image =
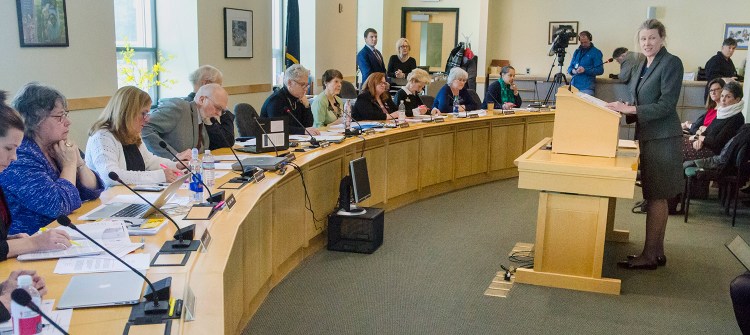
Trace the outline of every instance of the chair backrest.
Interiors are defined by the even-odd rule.
[[[436,78],[426,86],[426,94],[435,97],[439,91],[447,82],[445,78],[439,77],[440,78]]]
[[[234,108],[235,120],[238,131],[240,136],[252,136],[252,131],[251,133],[253,119],[259,116],[253,106],[247,103],[237,103]]]
[[[474,104],[479,105],[481,106],[482,104],[481,98],[479,96],[477,92],[473,89],[467,89],[473,100]]]
[[[343,99],[356,99],[358,95],[357,91],[355,87],[351,82],[344,80],[343,82],[342,80],[342,85],[341,90],[339,96]]]
[[[421,95],[420,98],[425,106],[429,109],[432,109],[432,107],[434,103],[434,97],[429,95]]]

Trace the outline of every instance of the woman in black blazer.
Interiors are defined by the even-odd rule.
[[[375,72],[369,76],[363,86],[364,86],[362,93],[358,95],[356,102],[352,109],[352,117],[356,120],[379,120],[394,119],[398,118],[398,114],[397,107],[394,103],[388,92],[388,85],[385,78],[385,74],[380,72]]]
[[[646,269],[653,270],[666,263],[664,248],[664,236],[669,212],[668,199],[675,199],[683,191],[683,178],[681,141],[682,131],[676,108],[682,86],[683,66],[681,60],[668,52],[664,46],[666,34],[664,25],[656,19],[644,21],[638,32],[639,43],[646,58],[635,67],[630,84],[630,91],[635,101],[632,105],[614,101],[606,106],[627,115],[629,121],[636,121],[636,132],[640,148],[640,165],[643,197],[647,202],[646,229],[646,238],[644,248],[640,255],[629,256],[627,260],[618,263],[619,266],[629,269]]]

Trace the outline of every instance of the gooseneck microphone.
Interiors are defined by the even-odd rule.
[[[320,147],[318,140],[314,138],[314,137],[304,125],[293,115],[292,111],[288,108],[286,108],[285,111],[287,113],[292,117],[299,126],[301,126],[310,137],[310,141],[309,142],[311,147],[315,148]]]
[[[236,153],[233,148],[233,144],[228,147],[236,159],[241,169],[241,176],[240,178],[244,181],[246,181],[248,171],[246,171],[242,162],[236,154]],[[218,121],[215,117],[211,117],[210,120],[213,123],[218,123]],[[224,128],[223,127],[219,127],[222,131],[223,133],[228,134],[229,132]],[[226,136],[222,135],[223,136],[225,141],[227,140]],[[257,139],[256,141],[256,146],[257,144]]]
[[[152,294],[153,300],[153,304],[148,304],[144,305],[144,309],[147,314],[162,314],[167,312],[168,307],[166,302],[160,304],[158,294],[156,294],[157,291],[151,281],[147,277],[117,256],[99,243],[83,232],[75,225],[71,221],[66,215],[62,215],[57,218],[59,224],[74,230],[96,245],[136,274],[145,280],[154,294]],[[27,295],[28,293],[24,291]],[[13,294],[15,294],[14,290]]]
[[[164,251],[174,250],[189,251],[197,250],[197,246],[201,243],[198,241],[192,241],[194,236],[195,224],[192,224],[182,228],[167,214],[121,180],[117,174],[112,171],[108,175],[111,180],[116,181],[125,187],[140,198],[170,221],[177,229],[174,235],[174,238],[179,241],[166,241],[161,250]]]
[[[223,200],[223,191],[218,193],[221,193],[221,197],[218,199],[214,199],[214,194],[210,190],[210,189],[205,183],[202,178],[196,178],[201,184],[208,193],[209,197],[207,198],[207,202],[210,203],[218,202]],[[171,156],[185,168],[190,174],[195,174],[192,170],[179,159],[178,159],[173,151],[169,149],[168,145],[164,141],[160,141],[159,146],[169,152]],[[222,129],[224,128],[218,127]],[[219,194],[216,195],[219,196]]]
[[[592,68],[596,68],[608,63],[610,63],[614,61],[614,58],[609,58],[607,60],[596,65],[591,67]],[[572,91],[572,80],[580,73],[574,73],[571,78],[571,82],[569,86],[569,91],[573,92]]]
[[[56,323],[43,312],[32,300],[32,298],[28,292],[23,289],[19,288],[14,290],[11,294],[11,299],[18,304],[26,307],[39,314],[44,318],[59,331],[63,334],[70,335],[63,328]]]

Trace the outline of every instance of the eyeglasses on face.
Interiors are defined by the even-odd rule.
[[[223,111],[221,112],[227,111],[227,108],[225,107],[223,107],[215,102],[214,100],[207,96],[206,97],[213,105],[216,110]]]
[[[59,123],[63,123],[65,118],[66,119],[69,120],[69,112],[70,111],[66,110],[60,115],[50,115],[49,117],[53,118],[57,118]]]
[[[311,85],[309,84],[311,83],[306,82],[302,82],[294,80],[295,83],[301,87],[306,88]]]

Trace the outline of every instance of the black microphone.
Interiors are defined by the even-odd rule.
[[[18,304],[26,307],[39,314],[43,317],[52,325],[59,331],[63,334],[70,335],[63,328],[56,323],[44,313],[41,310],[32,300],[32,298],[28,292],[23,289],[19,288],[14,290],[11,294],[11,299]]]
[[[390,115],[390,110],[387,104],[384,104],[384,106],[387,111],[386,113],[385,111],[386,117],[386,122],[389,116],[394,122],[394,128],[398,127],[398,123],[397,120]]]
[[[83,232],[75,225],[71,221],[66,215],[62,215],[57,218],[59,224],[74,230],[96,245],[136,274],[145,280],[151,289],[153,300],[153,304],[148,304],[144,305],[144,311],[148,314],[162,314],[166,313],[168,309],[168,305],[166,302],[161,304],[159,302],[159,296],[153,284],[147,277],[117,256],[99,243]],[[110,175],[114,173],[110,171]]]
[[[591,67],[592,69],[614,61],[614,58],[610,58],[605,61],[601,63]],[[569,86],[569,91],[572,92],[572,82],[575,77],[581,73],[574,73],[571,78],[571,82]]]
[[[210,196],[206,199],[208,203],[214,203],[223,200],[224,193],[222,191],[216,194],[217,200],[210,190],[210,188],[203,182],[202,178],[196,178],[206,190]],[[174,152],[169,149],[168,145],[164,141],[160,141],[159,146],[169,152],[171,156],[185,168],[191,175],[195,173],[179,159],[176,156]],[[224,128],[218,127],[222,129]]]
[[[194,236],[195,224],[192,224],[182,228],[167,214],[133,189],[121,180],[117,174],[113,171],[108,174],[109,178],[119,183],[124,186],[161,214],[171,222],[172,222],[177,229],[173,237],[178,240],[177,242],[173,241],[166,241],[161,250],[166,251],[175,249],[185,251],[193,251],[197,250],[197,243],[199,246],[199,241],[192,241]],[[190,241],[185,241],[186,239]]]
[[[285,111],[287,113],[295,120],[297,124],[301,126],[310,137],[311,138],[309,142],[310,143],[310,147],[316,148],[320,146],[318,140],[314,138],[312,134],[307,129],[293,114],[291,110],[288,108],[286,108]]]

